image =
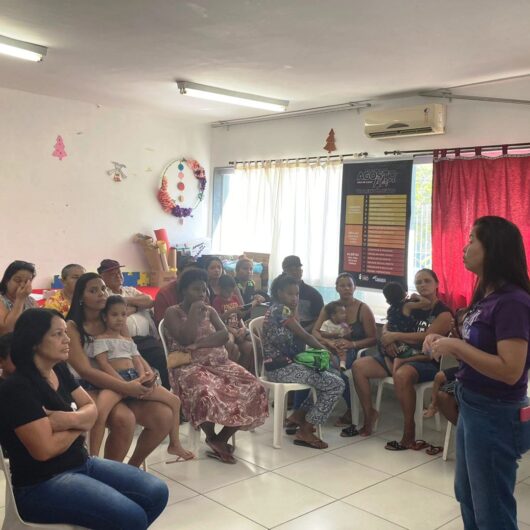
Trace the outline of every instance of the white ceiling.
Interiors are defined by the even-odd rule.
[[[43,63],[32,63],[0,56],[0,86],[103,105],[151,111],[192,118],[204,122],[257,115],[263,112],[180,96],[174,80],[182,79],[229,89],[291,100],[289,110],[360,100],[406,92],[447,87],[530,72],[530,2],[526,0],[316,0],[198,0],[191,2],[176,0],[0,0],[0,34],[50,47]],[[525,98],[525,94],[514,95],[512,88],[509,97]]]

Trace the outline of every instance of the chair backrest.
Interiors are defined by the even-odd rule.
[[[163,328],[164,323],[164,319],[162,319],[159,324],[158,329],[158,333],[159,331],[160,338],[164,351],[167,360],[168,354],[168,350],[164,333],[164,326]]]
[[[254,362],[255,374],[258,378],[262,376],[263,370],[263,362],[259,362],[259,359],[262,352],[262,341],[261,337],[264,319],[264,315],[251,320],[249,324],[249,328],[254,354]]]
[[[14,496],[12,487],[10,469],[8,460],[4,456],[2,449],[0,445],[0,468],[5,474],[6,493],[5,500],[5,520],[7,521],[9,517],[16,520],[17,527],[25,524],[19,515]]]

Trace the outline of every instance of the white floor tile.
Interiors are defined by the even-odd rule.
[[[443,461],[443,459],[439,458],[430,462],[412,469],[400,475],[399,478],[436,491],[446,495],[454,497],[454,477],[455,461]]]
[[[153,524],[149,529],[154,530],[205,530],[209,529],[222,530],[262,530],[263,527],[203,496],[198,496],[169,506]]]
[[[464,530],[464,526],[461,517],[457,517],[457,518],[450,522],[440,527],[438,530]]]
[[[0,474],[0,507],[3,507],[5,504],[5,491],[6,487],[5,478],[3,474]]]
[[[167,485],[169,490],[169,494],[168,505],[170,505],[180,501],[194,497],[198,495],[198,493],[176,482],[157,472],[151,468],[149,471],[149,473],[164,481]]]
[[[313,458],[277,469],[276,473],[337,499],[339,499],[391,477],[391,475],[386,474],[339,457],[332,454],[323,454]]]
[[[375,436],[364,439],[361,443],[354,444],[332,451],[331,453],[389,474],[395,475],[427,462],[435,458],[440,458],[426,455],[425,451],[403,450],[405,451],[389,451],[384,448],[386,441],[380,437]]]
[[[246,480],[242,481],[227,487],[210,492],[206,496],[268,528],[275,526],[295,518],[330,503],[333,499],[311,489],[272,473],[268,473]]]
[[[3,525],[5,514],[5,509],[6,508],[2,507],[0,509],[0,529],[2,524]]]
[[[526,524],[530,525],[530,485],[524,482],[520,482],[522,483],[517,484],[515,490],[515,495],[517,502],[517,510],[518,520]]]
[[[460,514],[459,505],[455,499],[406,481],[394,477],[348,497],[342,500],[345,502],[409,529],[410,530],[426,530],[435,529],[453,520]]]
[[[224,464],[218,461],[206,457],[201,450],[201,457],[195,460],[174,464],[159,463],[151,466],[152,469],[192,490],[196,492],[203,493],[240,481],[264,472],[265,470],[243,460],[238,460],[235,465]]]
[[[294,520],[275,527],[275,530],[397,530],[403,528],[340,501],[337,502],[323,507],[309,513]]]

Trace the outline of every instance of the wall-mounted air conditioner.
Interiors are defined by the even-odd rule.
[[[428,104],[412,107],[367,112],[364,114],[365,122],[365,134],[371,138],[392,138],[410,136],[442,134],[445,132],[445,124],[446,112],[445,105],[441,104]]]

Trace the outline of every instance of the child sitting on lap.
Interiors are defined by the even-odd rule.
[[[349,339],[351,331],[350,326],[346,323],[347,318],[346,307],[341,303],[337,301],[328,304],[324,307],[328,320],[324,321],[319,331],[324,339]],[[346,370],[346,358],[347,350],[336,347],[336,349],[339,359],[339,366],[341,371]]]
[[[238,360],[231,358],[248,370],[252,372],[253,358],[253,349],[250,334],[241,317],[241,313],[244,307],[240,305],[240,300],[235,293],[236,285],[235,279],[232,276],[224,275],[219,278],[219,287],[220,293],[214,297],[212,305],[226,325],[230,336],[230,341],[238,352]],[[253,306],[260,304],[256,300],[252,302]]]
[[[150,368],[140,355],[135,344],[132,339],[121,334],[126,324],[127,315],[126,304],[123,298],[118,295],[113,295],[108,298],[102,314],[106,327],[105,333],[95,337],[93,355],[100,369],[112,376],[129,381],[136,379],[150,372]],[[153,386],[152,391],[142,397],[143,400],[158,401],[168,405],[172,410],[175,424],[169,435],[170,439],[168,453],[178,456],[176,462],[194,458],[194,454],[184,449],[180,443],[179,436],[180,399],[165,388],[156,385],[156,376],[143,384],[147,386]],[[114,406],[123,399],[122,395],[107,389],[102,389],[96,399],[98,414],[97,420],[90,432],[90,453],[98,456],[103,437],[108,415]]]
[[[416,331],[418,323],[411,313],[414,309],[425,309],[431,307],[431,301],[417,294],[413,294],[408,298],[405,290],[402,285],[396,282],[388,282],[383,289],[383,294],[389,306],[387,313],[387,321],[386,325],[387,331],[394,332],[408,333]],[[402,342],[397,345],[397,357],[402,359],[421,354],[421,351],[405,343]],[[386,355],[384,347],[379,342],[379,349],[382,354]]]

